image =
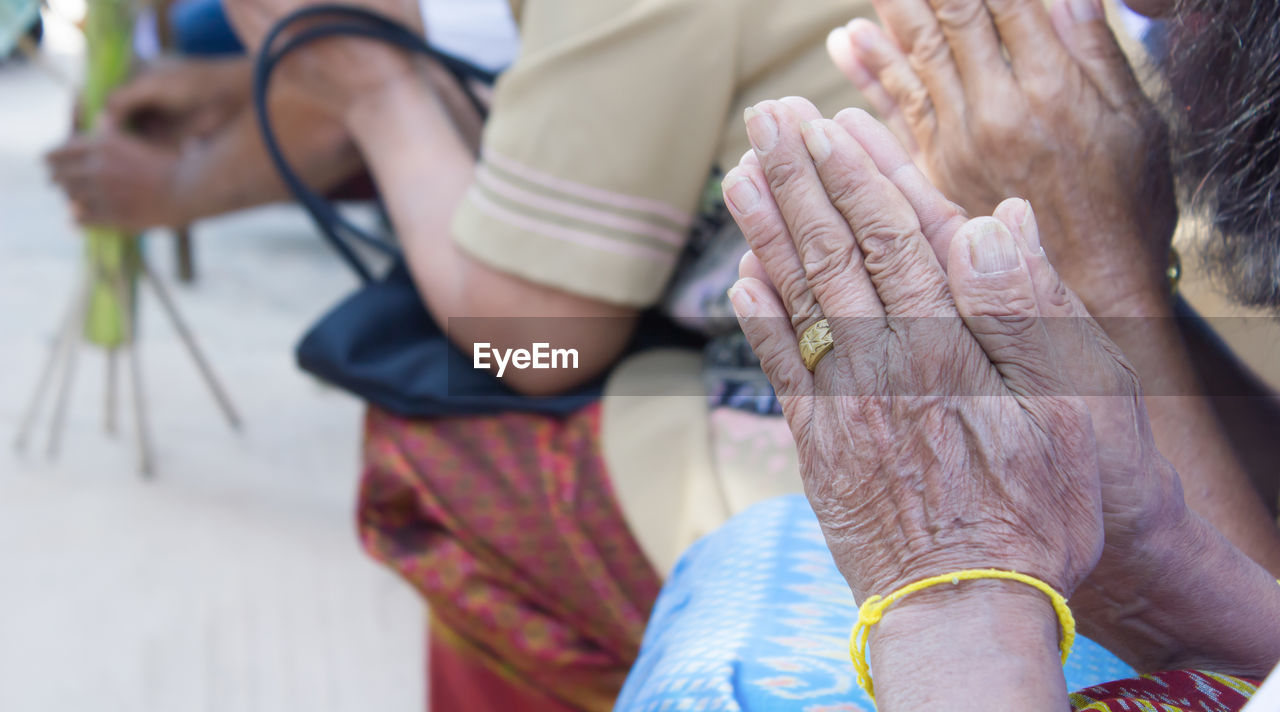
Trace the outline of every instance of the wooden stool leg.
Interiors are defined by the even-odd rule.
[[[193,243],[191,230],[189,226],[184,226],[175,232],[175,243],[178,279],[181,283],[188,284],[193,283],[196,278],[196,273],[194,261]]]

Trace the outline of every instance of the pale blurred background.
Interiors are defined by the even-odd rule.
[[[246,422],[241,435],[230,432],[150,293],[143,296],[141,347],[157,475],[151,482],[139,478],[127,397],[120,403],[121,434],[103,433],[105,361],[101,353],[82,347],[60,454],[55,461],[45,456],[48,408],[24,457],[9,447],[78,275],[80,241],[65,205],[46,177],[40,155],[66,137],[71,93],[28,62],[0,66],[0,373],[0,711],[33,712],[252,712],[406,711],[423,709],[424,609],[412,591],[360,553],[353,522],[361,405],[303,375],[293,364],[292,347],[302,330],[355,284],[295,209],[275,208],[197,223],[195,230],[200,280],[192,287],[171,287]],[[1280,383],[1280,330],[1271,318],[1222,321],[1251,362]],[[77,31],[55,17],[46,21],[45,57],[61,73],[77,75],[82,49]],[[1183,290],[1209,315],[1234,314],[1189,264]],[[148,241],[150,263],[172,285],[173,241],[161,232]],[[53,3],[59,14],[78,15],[77,0]]]
[[[48,406],[25,456],[14,455],[11,442],[76,280],[80,243],[63,200],[48,182],[40,155],[66,137],[71,94],[28,63],[0,65],[0,409],[0,710],[18,712],[329,712],[404,712],[423,709],[424,609],[411,589],[362,555],[353,520],[361,405],[305,376],[292,363],[292,346],[304,328],[355,284],[295,210],[279,208],[201,222],[195,227],[200,277],[192,288],[170,286],[246,422],[242,435],[230,432],[150,293],[143,296],[141,352],[157,474],[150,483],[139,478],[127,397],[121,400],[119,436],[103,433],[105,362],[102,353],[82,347],[59,458],[46,458]],[[82,49],[75,31],[57,20],[47,21],[44,51],[52,63],[74,77]],[[160,233],[147,243],[152,266],[173,285],[172,240]]]

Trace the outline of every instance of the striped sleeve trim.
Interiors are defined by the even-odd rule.
[[[662,201],[613,191],[559,177],[528,166],[489,148],[485,148],[482,163],[489,165],[494,174],[509,182],[551,199],[565,202],[607,213],[611,213],[664,228],[676,234],[676,242],[683,243],[685,235],[695,219],[695,215],[680,210]]]
[[[564,222],[543,218],[504,204],[500,199],[495,199],[477,184],[468,193],[468,199],[474,207],[489,217],[523,231],[592,249],[621,256],[645,259],[667,266],[674,265],[679,252],[672,249],[664,249],[645,244],[618,239],[594,231],[579,229]]]
[[[493,219],[528,232],[605,252],[651,260],[664,265],[674,264],[685,244],[690,222],[676,222],[651,210],[638,209],[641,203],[654,202],[638,198],[625,200],[620,195],[585,186],[564,190],[572,182],[541,175],[541,182],[531,179],[537,172],[515,163],[504,158],[495,163],[491,151],[479,165],[467,198],[473,206]],[[611,198],[607,202],[596,199],[607,194]]]

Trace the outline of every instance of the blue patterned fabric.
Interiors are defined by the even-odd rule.
[[[850,592],[831,557],[812,512],[803,496],[791,496],[768,501],[745,511],[688,550],[665,585],[651,617],[641,651],[615,707],[615,712],[874,712],[874,707],[857,685],[848,656],[848,636],[857,612]],[[1093,642],[1080,637],[1065,670],[1069,690],[1134,676],[1132,669]]]

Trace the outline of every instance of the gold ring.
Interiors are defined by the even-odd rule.
[[[813,324],[804,331],[799,341],[800,352],[806,368],[811,372],[815,370],[818,364],[832,349],[835,344],[831,334],[830,325],[827,318],[823,318]]]

